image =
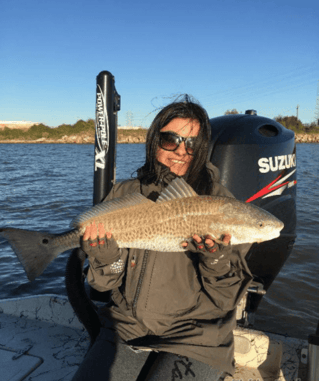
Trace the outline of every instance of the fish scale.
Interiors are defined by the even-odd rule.
[[[94,221],[97,225],[102,223],[106,232],[112,232],[114,238],[120,248],[132,248],[168,252],[179,252],[187,250],[180,244],[192,238],[194,234],[203,235],[210,234],[216,242],[222,243],[221,239],[224,234],[231,234],[231,244],[260,242],[277,238],[284,226],[282,222],[266,211],[253,205],[242,202],[233,198],[214,196],[200,196],[181,178],[176,178],[171,183],[159,196],[155,203],[137,192],[99,204],[74,219],[71,223],[73,230],[59,235],[42,232],[37,232],[13,228],[0,228],[0,236],[6,238],[21,262],[30,281],[40,275],[52,260],[64,251],[81,246],[81,241],[86,227]]]

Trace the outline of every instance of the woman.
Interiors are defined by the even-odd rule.
[[[119,249],[110,232],[105,232],[103,226],[92,224],[86,231],[83,238],[83,250],[88,254],[90,266],[88,274],[88,283],[99,291],[112,290],[113,305],[106,310],[107,316],[112,322],[122,341],[136,349],[148,349],[175,354],[202,363],[203,369],[209,369],[207,379],[220,379],[221,373],[230,374],[234,373],[233,344],[233,330],[236,326],[235,309],[248,287],[252,278],[244,258],[251,245],[217,245],[210,236],[201,237],[196,234],[183,244],[187,251],[174,253],[135,249]],[[210,136],[210,126],[206,111],[187,97],[181,102],[175,102],[162,109],[155,118],[148,132],[146,146],[146,162],[137,172],[137,178],[116,184],[105,201],[137,192],[154,201],[175,177],[182,177],[199,195],[208,195],[233,197],[229,191],[218,183],[218,170],[207,159]],[[231,241],[231,236],[226,234],[223,241],[227,244]]]

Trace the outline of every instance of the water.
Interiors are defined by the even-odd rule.
[[[68,229],[71,219],[92,206],[93,188],[92,182],[93,170],[93,145],[23,144],[0,144],[0,226],[9,226],[37,230],[44,230],[60,233]],[[297,212],[298,220],[297,231],[298,237],[292,253],[275,281],[260,305],[254,327],[305,339],[310,333],[314,333],[319,317],[319,298],[318,294],[319,284],[319,262],[317,258],[317,249],[319,245],[319,210],[318,206],[319,196],[318,180],[319,174],[319,144],[297,144],[298,183]],[[44,274],[30,284],[21,265],[8,244],[0,244],[0,299],[50,293],[66,295],[64,280],[65,265],[69,252],[60,255],[47,269]],[[117,148],[117,179],[129,178],[134,171],[144,163],[146,146],[137,144],[119,144]]]

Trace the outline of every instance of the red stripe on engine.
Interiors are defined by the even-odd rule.
[[[289,183],[289,181],[269,189],[272,185],[278,181],[282,175],[279,175],[277,178],[265,187],[262,189],[245,201],[247,203],[248,203],[267,194],[272,192],[277,189]]]

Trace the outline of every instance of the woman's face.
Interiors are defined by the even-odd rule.
[[[187,171],[193,158],[194,157],[186,153],[185,141],[184,143],[183,141],[175,151],[167,151],[159,147],[158,147],[156,156],[158,161],[170,168],[170,171],[178,175],[179,176],[183,176]],[[173,132],[183,137],[197,137],[199,133],[200,129],[200,124],[198,120],[194,120],[185,118],[175,118],[159,131],[164,132]]]

